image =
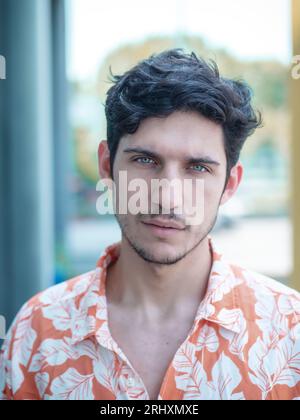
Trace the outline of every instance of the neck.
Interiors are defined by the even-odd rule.
[[[176,318],[182,318],[187,313],[187,309],[196,311],[205,294],[211,269],[212,261],[208,238],[206,237],[202,242],[182,259],[173,265],[165,265],[149,263],[140,257],[123,237],[121,242],[120,255],[116,262],[107,269],[106,293],[108,300],[112,305],[117,305],[132,313],[143,322],[154,323],[159,323]]]

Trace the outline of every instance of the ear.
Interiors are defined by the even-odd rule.
[[[225,190],[223,193],[221,201],[220,200],[220,205],[224,204],[235,194],[242,179],[243,173],[243,166],[240,161],[231,169],[229,180],[228,178],[228,181]]]
[[[111,180],[110,163],[110,154],[107,142],[106,140],[102,140],[99,145],[98,150],[98,167],[100,178],[101,179],[105,179],[110,178]]]

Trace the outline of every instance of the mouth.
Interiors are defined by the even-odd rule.
[[[154,220],[150,222],[142,222],[142,223],[146,228],[148,230],[153,234],[157,236],[168,237],[170,236],[177,235],[185,230],[185,228],[178,224],[174,222],[170,222],[156,221]]]

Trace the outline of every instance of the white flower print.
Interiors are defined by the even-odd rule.
[[[52,395],[47,397],[48,399],[63,400],[94,400],[93,387],[93,383],[94,375],[81,375],[77,370],[73,368],[69,368],[65,373],[57,377],[52,383],[50,388]]]
[[[199,351],[203,350],[205,348],[210,352],[214,353],[218,350],[219,346],[219,340],[214,328],[210,327],[209,326],[205,324],[201,329],[198,338],[196,346],[196,350]]]

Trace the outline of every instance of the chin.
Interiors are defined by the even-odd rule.
[[[140,255],[146,260],[150,261],[154,263],[163,264],[171,264],[177,262],[180,257],[183,253],[179,246],[172,245],[168,243],[157,243],[157,242],[152,245],[148,244],[141,244],[138,248],[140,251]]]

